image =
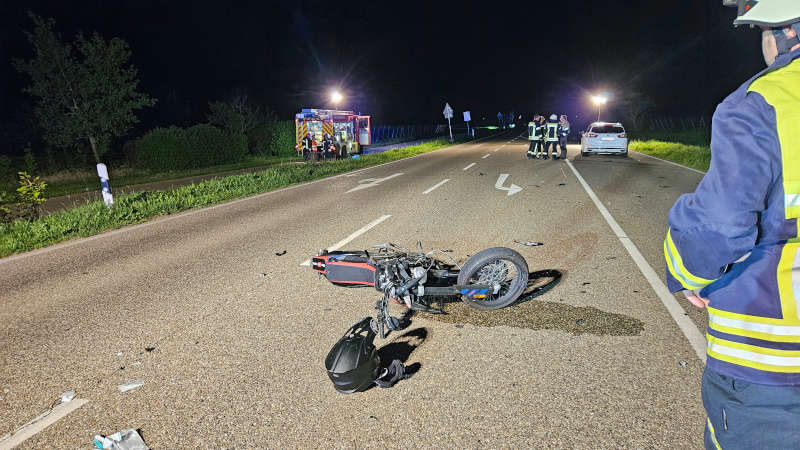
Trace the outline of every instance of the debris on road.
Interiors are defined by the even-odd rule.
[[[133,429],[126,429],[108,436],[96,435],[95,434],[93,443],[97,449],[131,450],[149,450],[149,448],[142,439],[137,430]]]
[[[541,246],[544,244],[540,242],[522,241],[514,240],[513,242],[521,245],[528,246]]]
[[[276,252],[275,255],[278,256],[282,256],[286,254],[287,252],[288,251],[284,249],[282,252]]]
[[[260,275],[258,276],[262,277],[266,277],[266,273],[264,272],[262,272],[258,274]]]
[[[124,355],[124,353],[122,352],[117,352],[116,356],[120,357]]]
[[[63,403],[67,403],[71,401],[75,398],[77,392],[73,391],[68,391],[61,394],[61,402]]]
[[[136,380],[129,383],[123,384],[118,386],[120,392],[125,392],[141,387],[145,383],[141,380]]]
[[[155,347],[145,347],[145,351],[149,353],[150,352],[154,351],[155,349]]]
[[[565,183],[559,183],[558,186],[564,186],[567,184]]]
[[[682,367],[686,367],[688,363],[685,361],[680,361],[679,364]]]
[[[580,325],[584,322],[582,318],[580,318],[576,320],[576,324]]]
[[[485,174],[481,172],[479,172],[479,176],[484,176]]]
[[[585,286],[586,285],[592,284],[589,282],[584,282],[581,284]]]

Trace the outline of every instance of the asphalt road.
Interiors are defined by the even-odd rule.
[[[389,164],[209,208],[161,218],[153,222],[0,260],[0,438],[48,410],[66,390],[89,402],[24,442],[22,448],[86,448],[94,436],[136,427],[151,448],[252,448],[365,447],[700,448],[705,417],[700,398],[701,360],[565,161],[527,160],[524,155],[528,143],[514,134],[460,145]],[[500,311],[478,312],[456,303],[447,305],[448,316],[416,314],[408,329],[376,341],[384,358],[401,358],[417,372],[394,387],[344,396],[334,391],[325,371],[323,358],[349,325],[372,313],[377,294],[373,289],[344,289],[333,286],[301,264],[320,249],[329,247],[388,214],[384,219],[344,246],[359,250],[383,242],[450,250],[462,261],[486,247],[508,246],[522,253],[533,273],[562,275],[554,284],[518,305]],[[571,162],[656,272],[663,278],[662,246],[668,209],[681,193],[692,191],[702,175],[632,152],[630,158],[604,156],[580,157],[576,148],[569,149]],[[705,330],[705,317],[680,300],[699,330]],[[501,174],[509,174],[502,187],[515,184],[523,189],[512,195],[495,187]],[[140,379],[144,386],[122,393],[117,386]],[[514,240],[543,242],[539,247],[520,246]]]

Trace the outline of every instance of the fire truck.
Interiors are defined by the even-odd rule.
[[[296,147],[298,154],[306,159],[318,160],[323,158],[322,145],[324,135],[328,134],[332,137],[337,157],[362,153],[363,149],[371,143],[370,116],[360,115],[352,111],[347,111],[316,109],[304,109],[295,116],[296,132]],[[307,135],[313,139],[312,151],[304,154],[302,141]]]

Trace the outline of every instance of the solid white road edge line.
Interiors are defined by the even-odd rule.
[[[476,165],[476,163],[472,163],[462,169],[464,171],[465,171]]]
[[[706,172],[696,169],[670,161],[649,155],[644,153],[638,152],[631,150],[628,151],[651,158],[664,162],[695,172],[701,174],[705,175],[707,173]]]
[[[391,215],[384,215],[368,224],[332,246],[325,248],[330,251],[339,249],[365,232],[391,217]],[[309,259],[302,263],[301,266],[310,266],[311,260]]]
[[[75,399],[66,403],[61,403],[22,426],[12,434],[0,441],[0,450],[9,450],[15,447],[65,416],[89,402],[88,399]]]
[[[622,244],[629,253],[641,272],[659,297],[671,316],[683,333],[696,353],[699,359],[705,363],[706,359],[706,339],[687,315],[683,309],[639,251],[635,245],[618,224],[583,178],[569,160],[565,160],[585,190]]]
[[[203,208],[190,210],[170,215],[170,216],[104,232],[100,234],[83,238],[74,239],[22,253],[0,258],[0,265],[21,259],[60,249],[67,248],[87,242],[128,232],[136,229],[170,221],[219,208],[227,207],[242,202],[299,188],[316,183],[350,175],[423,156],[434,152],[426,152],[414,156],[363,168],[358,170],[307,182],[243,198],[236,199]],[[499,135],[491,135],[471,141],[442,148],[433,151],[446,151],[464,145],[472,144]]]
[[[449,179],[444,179],[444,180],[431,187],[423,192],[423,194],[428,194],[434,190],[441,186],[449,181]]]

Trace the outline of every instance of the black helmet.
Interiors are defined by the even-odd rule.
[[[404,368],[399,360],[393,360],[388,369],[380,369],[380,361],[373,343],[376,334],[370,325],[371,317],[366,317],[348,329],[342,338],[331,349],[325,361],[327,372],[337,391],[347,394],[353,393],[367,389],[374,383],[381,387],[390,387],[398,380],[404,378]]]

